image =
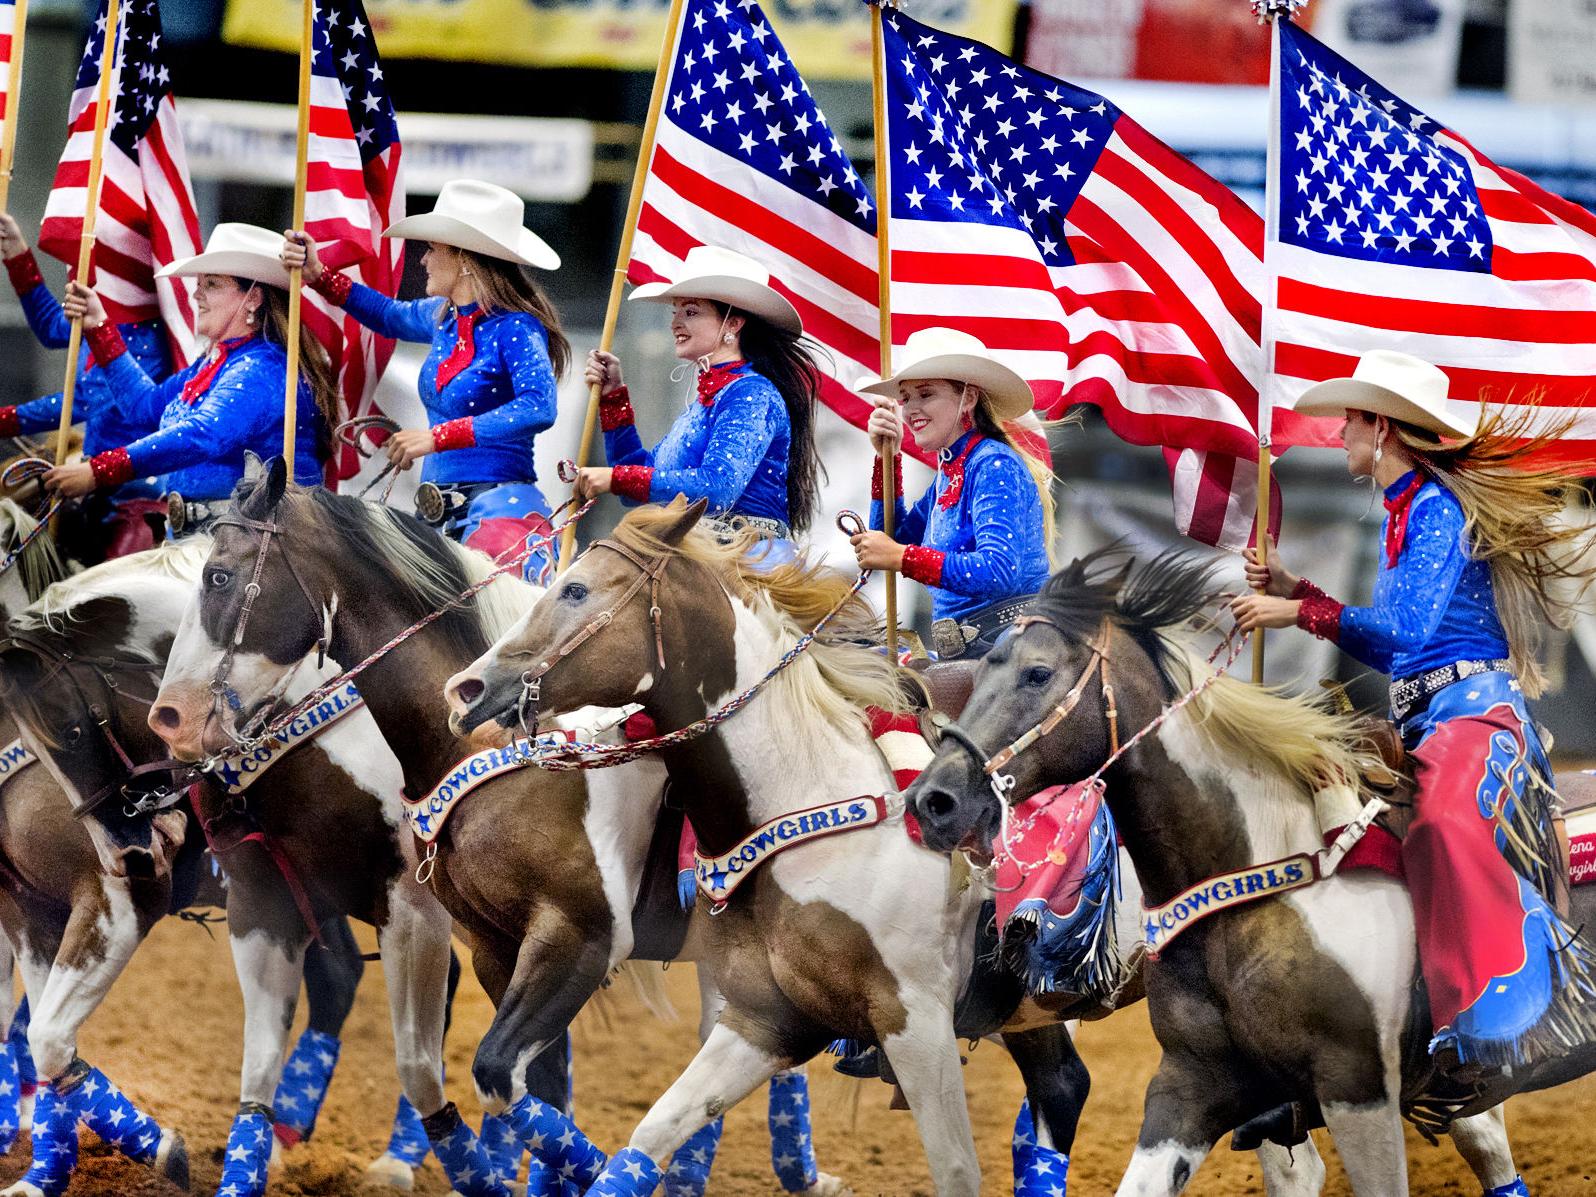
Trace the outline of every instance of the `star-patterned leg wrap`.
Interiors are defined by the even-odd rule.
[[[15,1046],[8,1037],[0,1046],[0,1155],[10,1150],[20,1130],[22,1114],[19,1070]]]
[[[819,1175],[812,1141],[809,1096],[806,1075],[801,1071],[775,1073],[770,1080],[768,1124],[771,1136],[771,1149],[773,1168],[783,1189],[789,1192],[801,1192],[815,1185]]]
[[[401,1094],[399,1098],[392,1131],[386,1153],[413,1168],[423,1163],[430,1150],[426,1133],[420,1115],[407,1097]]]
[[[1025,1172],[1015,1185],[1015,1197],[1066,1197],[1069,1160],[1066,1155],[1048,1147],[1037,1145],[1032,1148]]]
[[[529,1158],[525,1189],[525,1197],[580,1197],[582,1190],[573,1183],[563,1181],[556,1170],[533,1155]]]
[[[664,1182],[666,1197],[705,1197],[715,1156],[723,1130],[723,1118],[717,1118],[699,1130],[677,1150],[665,1171]]]
[[[629,1147],[618,1152],[608,1163],[593,1185],[587,1191],[589,1197],[650,1197],[661,1182],[662,1174],[658,1166],[642,1151]]]
[[[59,1094],[51,1085],[43,1085],[37,1092],[32,1123],[32,1163],[20,1183],[34,1187],[48,1197],[59,1197],[67,1191],[78,1158],[77,1093]]]
[[[510,1197],[511,1189],[495,1172],[491,1158],[476,1134],[462,1120],[452,1101],[423,1122],[431,1146],[444,1170],[453,1190],[462,1197]]]
[[[7,1042],[16,1060],[19,1082],[20,1110],[24,1120],[28,1115],[28,1105],[33,1101],[39,1085],[28,1041],[28,1035],[31,1018],[29,1000],[25,994],[15,1012],[7,1038]]]
[[[98,1068],[91,1068],[81,1060],[76,1060],[68,1072],[69,1077],[81,1066],[86,1070],[76,1090],[79,1117],[98,1137],[136,1162],[147,1165],[155,1163],[163,1131],[156,1120],[139,1110]]]
[[[307,1028],[301,1035],[284,1067],[272,1104],[277,1120],[274,1131],[285,1146],[292,1146],[310,1137],[326,1095],[339,1055],[341,1043],[338,1037]]]
[[[233,1121],[224,1153],[224,1167],[215,1197],[261,1197],[267,1186],[267,1170],[273,1143],[273,1115],[270,1107],[255,1103],[241,1103]]]
[[[507,1181],[515,1181],[519,1174],[523,1147],[517,1133],[503,1118],[490,1114],[484,1114],[479,1137],[500,1176]]]
[[[1014,1126],[1011,1150],[1015,1193],[1019,1192],[1030,1163],[1035,1143],[1035,1133],[1032,1115],[1028,1100],[1023,1100]]]
[[[561,1179],[588,1187],[605,1166],[606,1155],[591,1142],[567,1115],[528,1093],[503,1115],[535,1158],[554,1169]]]
[[[1530,1197],[1530,1191],[1522,1177],[1518,1176],[1510,1183],[1485,1190],[1484,1197]]]

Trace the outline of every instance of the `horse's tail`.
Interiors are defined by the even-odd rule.
[[[665,986],[665,965],[659,962],[629,960],[621,964],[617,971],[626,974],[633,984],[636,995],[645,1007],[654,1017],[663,1022],[675,1022],[678,1017]]]

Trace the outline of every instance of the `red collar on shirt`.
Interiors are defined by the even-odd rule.
[[[220,342],[214,346],[204,365],[184,383],[180,396],[184,403],[191,406],[206,394],[233,350],[255,338],[251,335]]]
[[[941,463],[939,467],[940,472],[948,479],[948,483],[936,501],[938,507],[944,509],[951,508],[958,500],[962,492],[966,463],[974,447],[984,439],[981,433],[972,431],[962,449],[957,455]]]
[[[476,305],[468,312],[456,311],[456,343],[448,356],[438,365],[434,387],[439,393],[457,376],[471,364],[475,356],[474,329],[484,316],[484,309]]]
[[[717,394],[739,376],[739,372],[748,364],[742,360],[713,365],[697,374],[697,397],[699,402],[706,407],[711,406]]]
[[[1410,482],[1395,496],[1387,496],[1383,500],[1388,516],[1385,534],[1386,561],[1388,568],[1395,566],[1404,544],[1412,501],[1427,479],[1422,471],[1414,471]]]

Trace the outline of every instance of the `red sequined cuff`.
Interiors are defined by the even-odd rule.
[[[354,281],[350,276],[337,271],[325,270],[316,282],[309,284],[314,291],[338,306],[344,306],[348,300]]]
[[[116,487],[130,480],[134,473],[130,457],[126,448],[115,448],[93,456],[89,462],[98,488]]]
[[[0,406],[0,437],[15,437],[21,434],[20,421],[16,405]]]
[[[601,430],[607,433],[635,423],[635,413],[630,401],[628,388],[623,384],[601,396],[599,409]]]
[[[472,417],[462,417],[435,425],[431,429],[434,451],[445,451],[471,447],[475,445],[474,425]]]
[[[25,295],[37,287],[44,285],[44,280],[31,249],[4,261],[13,288],[18,296]]]
[[[944,552],[919,545],[905,545],[903,551],[901,574],[923,585],[937,587],[941,585],[944,562]]]
[[[884,497],[882,459],[879,453],[874,458],[871,496],[873,501],[882,502]],[[897,498],[902,498],[903,492],[902,455],[895,454],[893,458],[895,485],[894,493]]]
[[[640,503],[645,503],[650,500],[653,468],[642,466],[617,466],[612,469],[611,491],[618,496]]]
[[[1341,613],[1344,605],[1330,596],[1304,577],[1293,589],[1291,597],[1300,604],[1296,622],[1298,627],[1318,637],[1335,642],[1339,639]]]
[[[118,328],[111,320],[107,319],[94,329],[84,328],[84,334],[96,362],[102,366],[108,365],[126,352],[126,347]]]

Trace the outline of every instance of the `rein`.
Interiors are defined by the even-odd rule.
[[[369,460],[377,451],[376,447],[367,448],[363,438],[370,437],[373,432],[382,432],[391,435],[401,430],[400,423],[381,414],[353,417],[337,425],[331,433],[335,442],[355,452],[360,458]],[[378,501],[386,506],[399,472],[396,462],[389,461],[380,472],[355,494],[357,498],[364,498],[380,484],[386,481]]]
[[[0,575],[12,568],[31,544],[47,531],[51,521],[63,505],[64,500],[57,497],[50,501],[39,516],[37,526],[22,538],[19,543],[0,560]],[[50,463],[39,457],[25,457],[11,463],[0,475],[0,484],[9,489],[40,477],[52,467]]]

